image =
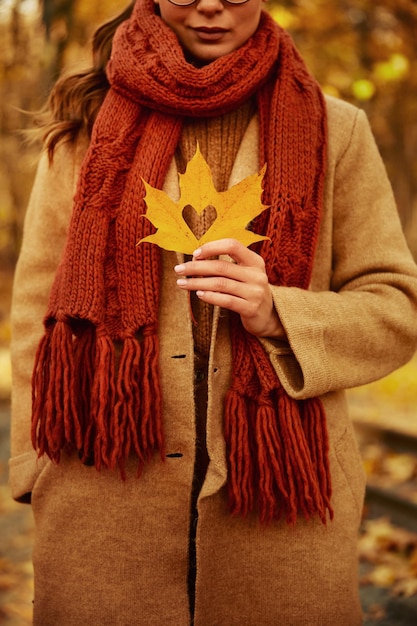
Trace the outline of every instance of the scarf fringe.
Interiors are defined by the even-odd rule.
[[[231,389],[226,396],[224,420],[224,428],[225,438],[228,449],[229,476],[228,481],[229,503],[232,514],[245,516],[254,508],[254,492],[253,455],[251,449],[251,440],[249,434],[249,422],[246,410],[246,405],[243,397]]]
[[[306,402],[302,403],[301,407],[302,415],[302,425],[309,448],[312,454],[312,460],[315,472],[319,480],[320,492],[323,498],[324,506],[328,511],[331,520],[334,514],[331,504],[331,499],[332,491],[330,469],[328,458],[329,450],[329,446],[328,435],[325,412],[320,398],[313,398]]]
[[[62,450],[72,451],[77,450],[82,462],[95,465],[97,469],[118,467],[125,478],[125,462],[130,453],[134,452],[138,460],[138,475],[157,449],[164,455],[161,397],[159,384],[158,343],[156,335],[150,331],[140,340],[135,337],[128,337],[124,339],[117,369],[114,343],[107,335],[89,326],[78,335],[74,335],[69,322],[60,320],[49,325],[37,351],[33,379],[33,405],[32,442],[39,455],[47,454],[52,461],[59,463]]]
[[[57,322],[48,328],[38,348],[35,361],[33,395],[32,444],[39,449],[39,456],[46,454],[55,462],[59,462],[62,449],[69,443],[79,447],[82,443],[80,425],[75,407],[74,384],[74,365],[71,329],[64,322]]]
[[[139,342],[136,338],[128,338],[124,340],[119,366],[117,386],[117,403],[115,409],[116,418],[113,422],[112,440],[113,446],[111,467],[120,466],[124,477],[124,463],[130,453],[134,452],[138,460],[138,475],[140,475],[145,463],[149,461],[154,451],[159,449],[162,459],[164,455],[164,446],[161,393],[159,385],[159,345],[155,334],[144,335],[143,341]]]
[[[274,403],[270,397],[259,398],[257,403],[231,389],[226,396],[226,410],[225,437],[228,450],[229,487],[229,504],[232,514],[245,516],[257,506],[261,523],[267,524],[284,516],[288,523],[295,524],[299,512],[307,519],[317,515],[325,525],[328,511],[331,520],[334,515],[330,505],[331,494],[327,436],[321,433],[326,433],[324,412],[319,401],[313,404],[305,403],[303,414],[299,411],[298,403],[281,392]]]
[[[112,343],[107,336],[101,335],[96,337],[96,349],[94,374],[89,412],[90,421],[84,442],[89,446],[89,453],[91,449],[91,444],[93,444],[95,466],[99,469],[111,466],[110,457],[110,424],[115,397],[114,380],[114,348]]]
[[[149,455],[155,448],[160,450],[161,456],[164,459],[165,453],[162,413],[162,396],[159,382],[160,378],[159,365],[159,344],[156,331],[147,335],[145,334],[143,342],[143,356],[142,377],[141,382],[143,386],[142,427],[141,435],[144,441],[149,441]]]
[[[259,406],[256,417],[256,430],[257,452],[260,475],[259,485],[260,489],[259,494],[260,518],[261,522],[266,523],[275,518],[279,519],[285,513],[288,523],[294,523],[297,515],[297,504],[295,500],[294,484],[291,480],[290,467],[285,467],[283,461],[285,454],[277,427],[275,411],[270,404]]]

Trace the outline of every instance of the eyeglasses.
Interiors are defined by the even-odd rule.
[[[190,6],[195,3],[199,1],[200,0],[169,0],[170,3],[174,5],[183,7]],[[221,0],[228,4],[237,5],[244,4],[248,2],[250,0]]]

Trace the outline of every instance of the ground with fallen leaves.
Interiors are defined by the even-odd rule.
[[[31,551],[33,536],[33,520],[30,506],[24,506],[13,501],[10,496],[10,492],[7,482],[7,461],[9,454],[9,413],[6,405],[0,403],[0,624],[6,626],[25,626],[32,623],[33,578],[31,560]]]
[[[367,571],[363,575],[361,581],[363,585],[371,584],[388,589],[393,596],[404,597],[410,597],[417,594],[417,534],[404,529],[393,526],[387,517],[371,520],[364,520],[362,531],[359,540],[359,553],[362,561],[373,567],[363,568]]]
[[[360,448],[369,484],[392,491],[417,504],[417,457],[408,451],[392,450],[388,442],[383,442],[363,435],[361,427],[365,424],[380,426],[411,436],[417,436],[417,354],[412,361],[383,380],[348,393],[351,414],[357,429]],[[388,517],[370,518],[365,505],[363,522],[358,544],[361,567],[361,595],[364,608],[364,626],[417,626],[417,518],[415,527],[407,530],[393,525]]]

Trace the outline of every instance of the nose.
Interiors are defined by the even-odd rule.
[[[197,4],[197,10],[201,13],[210,14],[214,14],[218,12],[223,11],[224,7],[222,0],[200,0]]]

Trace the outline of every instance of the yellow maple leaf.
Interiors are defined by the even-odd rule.
[[[224,238],[234,238],[246,246],[268,238],[245,229],[251,220],[268,207],[262,204],[261,198],[262,190],[262,180],[266,170],[266,164],[259,173],[249,176],[226,191],[218,192],[214,187],[211,171],[197,145],[196,153],[188,163],[185,173],[179,175],[180,198],[176,203],[164,192],[153,187],[142,179],[146,190],[145,199],[147,210],[145,216],[158,231],[142,239],[137,243],[150,242],[168,250],[190,254],[197,248],[205,243]],[[183,212],[186,207],[192,207],[199,217],[208,206],[214,207],[217,217],[200,239],[196,237],[184,219]]]

